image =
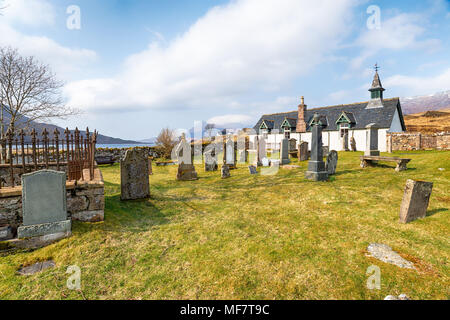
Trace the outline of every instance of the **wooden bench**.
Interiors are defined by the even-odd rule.
[[[113,157],[111,156],[96,156],[95,159],[98,165],[103,165],[108,164],[113,165],[115,162]]]
[[[407,164],[412,160],[410,159],[394,157],[372,156],[362,156],[360,157],[361,163],[361,167],[364,168],[368,166],[373,166],[375,162],[379,161],[392,162],[396,162],[397,165],[395,169],[396,172],[407,170]]]

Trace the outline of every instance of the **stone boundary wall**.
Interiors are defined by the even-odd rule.
[[[2,183],[2,187],[5,186],[11,186],[10,167],[8,164],[0,164],[0,179]],[[19,165],[15,165],[13,169],[14,175],[14,186],[20,186],[21,184],[21,177],[23,173],[23,169],[24,168]],[[67,173],[68,175],[67,165],[65,164],[60,164],[60,166],[59,171],[63,171]],[[49,170],[57,170],[57,166],[53,164],[49,164],[48,169]],[[39,164],[38,169],[41,170],[46,169],[45,165]],[[34,168],[33,171],[35,171]],[[29,173],[29,171],[26,172]]]
[[[93,181],[66,181],[67,199],[67,206],[68,214],[71,219],[86,222],[98,222],[104,220],[104,209],[105,205],[104,192],[104,184],[100,169],[95,169]],[[0,191],[0,227],[11,226],[15,235],[17,228],[21,225],[23,220],[22,209],[22,187],[18,186],[13,188],[2,188]],[[83,175],[88,175],[89,170],[84,169]]]
[[[395,151],[401,151],[424,150],[450,150],[450,131],[445,133],[428,134],[416,133],[387,133],[387,137],[386,135],[388,149]]]
[[[120,161],[124,156],[127,150],[132,149],[130,148],[97,148],[94,156],[98,157],[111,156],[115,162],[120,162]],[[157,148],[153,147],[142,147],[142,148],[148,148],[149,150],[149,156],[152,157],[159,158],[160,156],[159,152],[158,152]],[[136,148],[141,148],[140,146]]]

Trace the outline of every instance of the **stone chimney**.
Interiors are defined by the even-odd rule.
[[[298,117],[296,131],[298,133],[302,133],[306,132],[306,121],[305,117],[306,113],[307,105],[304,104],[304,98],[302,95],[301,99],[301,103],[298,107]]]

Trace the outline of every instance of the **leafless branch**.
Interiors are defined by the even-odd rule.
[[[43,65],[32,56],[28,57],[20,56],[17,50],[8,47],[6,48],[0,48],[0,103],[7,118],[9,130],[15,131],[18,123],[27,126],[34,121],[46,122],[53,118],[65,118],[72,115],[79,114],[78,110],[65,105],[62,97],[61,90],[65,83],[57,80],[55,76],[47,65]]]

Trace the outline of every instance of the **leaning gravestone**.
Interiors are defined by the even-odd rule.
[[[120,163],[121,185],[121,200],[133,200],[142,199],[150,197],[150,190],[148,172],[149,174],[148,150],[144,148],[132,148],[134,149],[127,150],[124,156]]]
[[[336,172],[337,165],[338,159],[338,153],[334,150],[333,150],[328,154],[326,164],[326,169],[328,173],[328,175],[334,175]]]
[[[298,155],[299,161],[306,161],[309,159],[308,142],[303,141],[303,142],[300,143],[298,149]]]
[[[421,181],[415,181],[408,178],[406,185],[402,202],[400,212],[400,223],[407,223],[417,219],[426,217],[426,214],[433,186],[433,183],[429,182]]]
[[[67,196],[66,191],[66,173],[49,170],[43,170],[32,173],[22,175],[22,201],[23,225],[18,228],[18,239],[50,235],[61,234],[70,235],[71,231],[71,220],[68,218],[66,200]]]
[[[249,166],[248,166],[250,174],[253,175],[257,174],[257,168],[255,166],[251,165]]]
[[[226,164],[225,163],[222,167],[221,171],[221,175],[222,179],[225,179],[230,177],[231,176],[230,174],[230,170],[228,165]]]

